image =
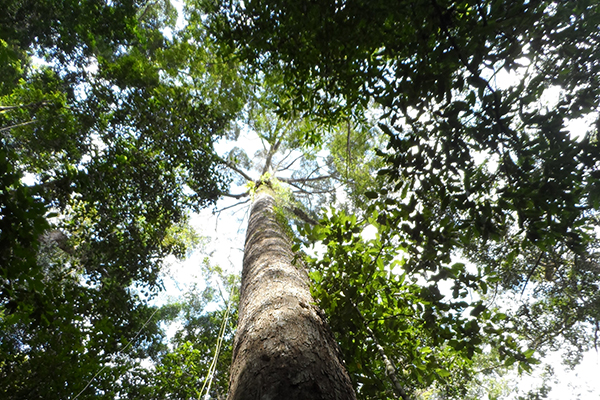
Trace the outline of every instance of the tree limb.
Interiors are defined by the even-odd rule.
[[[40,102],[35,102],[27,104],[12,106],[0,106],[0,113],[5,112],[16,109],[26,108],[44,106],[50,104],[46,101],[38,101]]]
[[[294,183],[300,183],[314,181],[324,180],[329,179],[333,177],[332,175],[324,175],[326,176],[321,176],[310,178],[283,178],[278,177],[277,179],[281,181],[289,184]]]
[[[223,208],[215,212],[218,214],[219,214],[224,211],[247,203],[251,200],[250,199],[246,199],[246,200],[238,202],[234,204]]]
[[[346,147],[347,145],[346,151],[347,149],[346,169],[346,179],[348,179],[351,159],[351,148],[350,144],[351,134],[351,126],[349,118],[347,121],[347,140]]]
[[[238,199],[243,198],[249,196],[249,192],[247,191],[242,193],[237,194],[225,193],[221,193],[222,196]]]
[[[263,175],[267,172],[268,172],[271,167],[272,159],[273,155],[277,152],[281,144],[281,138],[279,138],[276,142],[269,150],[267,154],[262,174]]]
[[[239,174],[248,181],[250,182],[254,181],[250,176],[240,169],[236,167],[233,163],[229,162],[229,161],[219,157],[218,159],[224,164],[235,172]]]
[[[0,132],[3,132],[8,131],[14,128],[25,126],[37,122],[36,120],[30,120],[30,121],[22,123],[12,125],[0,128]]]
[[[530,271],[527,277],[521,293],[521,297],[522,296],[524,292],[529,281],[533,275],[540,263],[542,257],[544,253],[543,251],[540,251],[540,253],[538,257],[536,262]]]
[[[288,169],[297,161],[303,157],[305,156],[301,154],[290,163],[284,168],[279,169],[279,165],[277,168],[277,172],[279,172],[284,171]],[[283,160],[282,161],[283,163]]]
[[[299,191],[306,194],[310,195],[311,194],[320,194],[331,193],[336,189],[324,190],[318,190],[308,191],[295,183],[296,182],[284,182],[294,187]]]
[[[400,396],[404,400],[411,400],[410,396],[406,392],[400,383],[396,372],[396,368],[392,361],[388,358],[383,347],[380,344],[373,331],[369,326],[362,313],[356,304],[351,300],[350,301],[357,312],[367,332],[375,344],[378,351],[385,364],[385,369],[393,384],[396,394]]]
[[[289,207],[288,209],[296,216],[301,220],[314,226],[319,224],[320,223],[313,218],[308,215],[308,214],[298,207]]]

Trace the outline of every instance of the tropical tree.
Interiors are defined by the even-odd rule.
[[[310,293],[307,273],[291,251],[291,241],[281,220],[284,216],[277,213],[272,181],[260,181],[252,205],[246,239],[239,310],[240,314],[234,346],[228,399],[243,399],[260,397],[300,399],[310,398],[321,399],[355,399],[351,382],[342,364],[336,344],[324,317],[315,305]]]
[[[316,223],[313,212],[322,202],[335,197],[335,183],[345,180],[337,167],[344,164],[330,157],[320,157],[317,150],[298,149],[298,141],[308,129],[320,129],[303,120],[282,119],[271,111],[268,97],[270,88],[267,83],[249,107],[247,128],[259,137],[264,147],[251,159],[240,147],[234,147],[222,161],[245,182],[245,192],[230,196],[238,198],[250,196],[252,200],[245,245],[240,295],[238,327],[235,336],[228,398],[235,399],[251,398],[262,395],[278,398],[355,398],[354,390],[347,374],[336,343],[323,314],[315,304],[310,292],[309,277],[302,260],[292,249],[294,233],[293,229],[299,223]],[[328,132],[334,142],[342,132],[338,131]],[[298,221],[291,225],[287,221]]]
[[[231,360],[233,335],[237,319],[237,303],[239,299],[239,276],[226,274],[220,267],[211,264],[209,257],[205,257],[200,266],[202,280],[190,286],[185,293],[174,296],[161,307],[161,320],[165,323],[179,325],[175,332],[165,343],[165,348],[154,354],[151,363],[133,359],[119,384],[121,396],[127,398],[150,399],[202,399],[206,398],[219,399],[226,399]]]

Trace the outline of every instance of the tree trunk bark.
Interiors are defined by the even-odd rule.
[[[246,238],[240,298],[238,327],[234,344],[228,400],[295,400],[299,399],[324,400],[356,400],[350,379],[341,361],[339,351],[329,328],[310,295],[307,273],[299,260],[294,266],[290,241],[283,226],[278,222],[274,208],[275,201],[273,191],[264,184],[258,190],[252,208]]]

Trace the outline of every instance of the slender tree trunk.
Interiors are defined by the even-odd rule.
[[[335,342],[328,326],[315,305],[309,291],[307,271],[297,262],[294,266],[290,242],[282,225],[278,222],[274,208],[275,201],[273,191],[263,184],[256,195],[251,212],[246,239],[242,278],[238,328],[234,344],[228,400],[257,400],[336,399],[341,400],[356,399],[350,380],[343,365]]]

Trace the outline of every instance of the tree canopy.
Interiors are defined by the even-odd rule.
[[[160,347],[159,313],[150,326],[146,325],[157,312],[146,302],[162,288],[159,276],[163,259],[170,253],[183,257],[190,242],[186,222],[189,212],[213,204],[229,183],[213,149],[213,141],[222,136],[240,101],[233,66],[211,54],[211,44],[202,31],[186,31],[180,38],[166,37],[166,28],[174,28],[176,12],[169,2],[95,1],[78,2],[32,1],[3,1],[0,23],[0,59],[3,71],[0,84],[1,173],[0,206],[0,391],[6,399],[37,398],[114,397],[120,374],[128,368],[116,361],[124,359],[119,353],[133,341],[137,350],[148,357]],[[210,62],[220,73],[208,73]],[[233,97],[223,101],[224,91]]]
[[[197,375],[211,364],[206,356],[218,331],[218,313],[206,313],[206,302],[156,308],[147,303],[161,288],[159,276],[166,255],[184,256],[194,237],[186,224],[189,213],[210,205],[226,194],[233,175],[252,181],[259,159],[243,152],[243,143],[227,154],[216,154],[214,144],[220,137],[236,138],[236,127],[257,132],[265,146],[259,175],[269,171],[298,196],[290,211],[311,214],[294,219],[295,250],[306,250],[315,299],[328,317],[360,398],[465,398],[478,371],[515,367],[529,372],[539,356],[562,345],[571,363],[596,344],[600,323],[599,257],[600,163],[599,127],[600,9],[596,1],[403,1],[364,0],[186,2],[186,26],[175,28],[176,13],[169,1],[7,1],[0,19],[0,315],[0,394],[9,399],[137,396],[151,398],[198,396]],[[172,349],[166,348],[158,319],[171,319],[183,308],[187,320]],[[222,396],[228,375],[222,370],[213,396]],[[141,359],[152,359],[156,369],[144,369]],[[119,353],[131,341],[133,353]]]

